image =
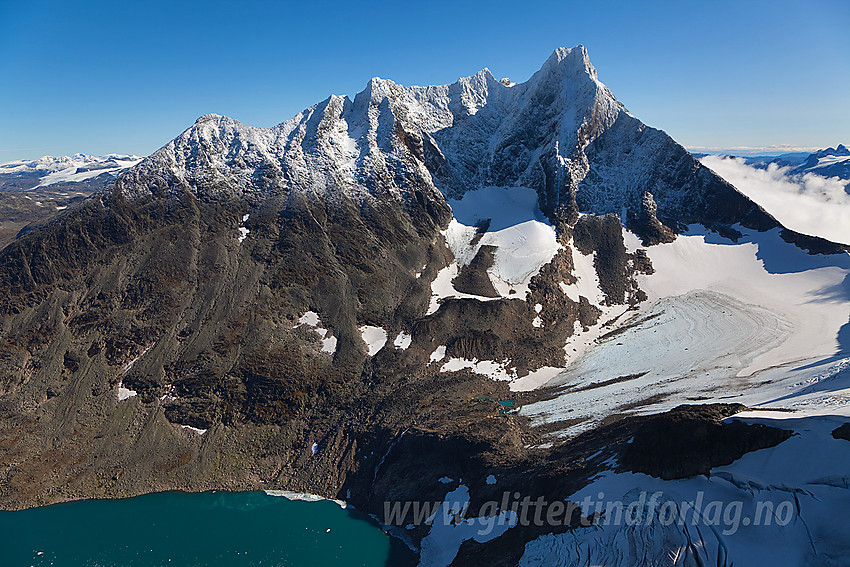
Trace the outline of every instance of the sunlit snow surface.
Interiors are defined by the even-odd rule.
[[[534,190],[523,187],[487,187],[468,192],[459,200],[447,200],[455,214],[449,226],[443,233],[447,244],[455,259],[453,263],[440,271],[432,284],[432,296],[428,314],[436,312],[441,301],[446,298],[468,298],[486,301],[507,297],[525,299],[530,279],[538,273],[541,267],[550,262],[559,249],[554,228],[548,222],[537,206],[537,195]],[[452,284],[460,269],[471,262],[482,246],[495,246],[493,265],[487,271],[490,280],[500,297],[492,298],[458,292]],[[488,222],[487,231],[480,235],[478,226]]]
[[[397,348],[402,350],[406,350],[412,343],[412,335],[404,332],[400,332],[393,341],[393,345]]]
[[[247,237],[251,230],[243,226],[238,227],[240,235],[237,239],[239,243],[242,243]],[[242,218],[242,225],[250,219],[250,214],[245,214]]]
[[[544,385],[554,389],[556,396],[520,408],[537,425],[562,422],[553,435],[570,437],[596,426],[610,415],[661,412],[684,403],[737,402],[762,410],[735,417],[793,430],[797,435],[773,448],[750,453],[730,465],[715,468],[710,476],[668,482],[641,474],[604,472],[576,494],[563,496],[576,503],[588,497],[631,502],[641,493],[660,494],[641,525],[602,525],[543,536],[527,544],[521,565],[604,565],[609,566],[684,565],[831,565],[823,557],[850,558],[850,546],[844,532],[850,523],[850,443],[832,438],[831,432],[850,417],[850,255],[812,255],[782,240],[779,229],[761,233],[735,226],[744,235],[734,242],[696,225],[671,243],[646,248],[656,272],[637,278],[648,299],[632,312],[627,306],[605,305],[592,255],[583,255],[570,244],[576,281],[560,288],[573,302],[585,297],[603,311],[597,325],[576,331],[565,346],[565,368],[545,367],[519,378],[508,361],[481,361],[447,357],[444,345],[429,356],[445,373],[465,368],[498,380],[510,380],[512,390],[530,390]],[[560,249],[554,237],[516,237],[508,228],[552,228],[535,214],[533,195],[520,188],[491,188],[467,193],[461,201],[450,201],[455,218],[443,235],[456,260],[432,283],[432,313],[444,297],[486,298],[457,293],[450,282],[485,243],[497,246],[494,258],[517,242],[546,255],[513,259],[508,253],[487,272],[501,297],[525,298],[525,293],[508,294],[498,284],[512,268],[515,273],[536,273]],[[684,523],[661,523],[658,508],[666,502],[694,502],[698,499],[721,506],[724,514],[740,502],[742,522],[734,527],[714,524],[710,513]],[[464,540],[474,536],[470,526],[461,522],[449,529],[437,526],[423,542],[422,565],[448,565]],[[748,525],[763,503],[788,510],[788,523]],[[637,237],[624,230],[627,252],[643,248]],[[446,501],[469,498],[463,485],[446,496]],[[475,224],[491,218],[487,233],[479,235]]]
[[[629,567],[707,565],[727,567],[734,565],[769,565],[775,567],[797,567],[805,565],[849,565],[850,545],[846,532],[850,522],[850,442],[832,437],[831,432],[846,420],[829,417],[786,418],[775,412],[741,414],[736,417],[794,431],[795,435],[775,447],[749,453],[730,465],[713,468],[710,476],[668,481],[641,474],[605,472],[568,499],[576,503],[621,502],[627,505],[639,501],[641,494],[648,502],[655,494],[655,504],[646,506],[641,523],[617,521],[615,510],[595,526],[575,529],[567,533],[544,535],[527,544],[520,566],[545,565],[550,566],[597,565]],[[677,513],[671,516],[662,511],[667,502],[675,504]],[[700,515],[680,512],[699,502]]]
[[[649,298],[637,312],[625,313],[617,323],[626,329],[618,334],[593,340],[573,362],[546,384],[562,388],[562,393],[553,399],[524,406],[521,412],[537,424],[571,420],[561,434],[573,435],[596,425],[602,418],[615,413],[649,413],[667,410],[680,404],[712,401],[739,402],[755,407],[766,405],[850,414],[850,384],[839,384],[816,393],[805,389],[809,384],[832,380],[850,355],[850,255],[810,255],[781,239],[777,230],[761,233],[740,229],[746,235],[736,243],[693,227],[692,232],[678,237],[673,243],[647,248],[656,273],[638,279]],[[633,247],[637,239],[627,233]]]
[[[454,217],[443,234],[455,261],[439,271],[431,286],[432,293],[427,315],[436,312],[444,299],[453,298],[489,301],[506,298],[525,300],[531,278],[538,274],[541,268],[550,262],[562,247],[557,241],[555,229],[539,210],[536,191],[523,187],[488,187],[468,192],[459,200],[449,199]],[[576,358],[603,330],[601,323],[621,315],[627,306],[606,306],[594,264],[594,255],[583,255],[570,241],[569,246],[575,266],[573,275],[576,280],[573,284],[560,283],[563,294],[577,303],[582,296],[602,311],[599,326],[586,332],[579,328],[574,338],[565,345],[565,362]],[[466,368],[496,380],[511,381],[511,390],[528,390],[539,387],[561,371],[555,367],[542,367],[520,378],[509,360],[494,361],[451,358],[441,368],[442,372],[451,372]],[[452,283],[462,268],[471,262],[481,247],[493,246],[493,265],[486,271],[499,297],[484,297],[456,291]],[[539,316],[532,321],[532,326],[543,327],[543,320]]]
[[[331,334],[328,330],[320,326],[321,322],[318,314],[312,311],[307,311],[298,319],[298,323],[295,327],[306,325],[314,328],[314,330],[320,337],[322,346],[320,351],[332,354],[336,352],[337,344],[337,338]]]
[[[565,422],[558,435],[571,436],[591,428],[611,414],[657,413],[684,403],[738,402],[758,410],[735,417],[795,431],[796,435],[776,447],[750,453],[730,465],[715,468],[710,475],[668,482],[642,474],[603,472],[590,484],[566,499],[579,503],[586,499],[632,503],[642,494],[658,494],[654,507],[647,507],[645,520],[637,526],[614,522],[539,537],[527,544],[520,565],[604,565],[608,566],[685,565],[847,565],[850,549],[845,531],[850,522],[850,444],[830,434],[850,416],[850,255],[812,255],[782,240],[778,230],[761,233],[737,227],[744,235],[736,243],[696,226],[672,243],[646,249],[656,273],[638,278],[649,299],[634,312],[611,306],[601,319],[619,316],[615,327],[580,329],[567,345],[573,354],[565,368],[543,368],[519,380],[496,362],[445,358],[443,350],[432,355],[446,369],[469,368],[497,379],[510,379],[513,390],[526,390],[544,385],[562,389],[555,398],[524,406],[520,411],[536,424]],[[431,531],[428,553],[423,555],[423,565],[447,565],[465,537],[459,527],[451,532]],[[574,254],[578,282],[564,290],[573,300],[580,295],[600,301],[592,257]],[[661,508],[665,503],[694,503],[703,500],[701,516],[663,523]],[[774,511],[783,505],[788,521],[752,524],[766,502]],[[636,237],[624,232],[629,251],[642,248]],[[716,509],[733,522],[716,524]],[[620,327],[623,331],[606,337],[605,333]]]
[[[387,332],[383,328],[375,326],[364,325],[359,328],[363,341],[366,343],[369,356],[373,356],[383,348],[387,342],[388,336]]]
[[[83,154],[59,157],[45,156],[36,160],[20,160],[0,164],[0,174],[10,174],[35,173],[41,176],[40,183],[35,187],[44,187],[58,183],[81,182],[105,173],[115,174],[139,163],[143,159],[137,156],[112,154],[104,156],[91,156]]]
[[[123,384],[119,384],[118,391],[118,401],[123,401],[137,395],[136,391],[129,389],[123,386]]]
[[[555,230],[538,208],[536,191],[523,187],[488,187],[468,192],[459,200],[448,199],[454,216],[449,226],[443,233],[448,247],[455,259],[449,266],[440,270],[432,284],[432,294],[428,314],[436,313],[442,300],[449,298],[473,299],[484,301],[511,298],[525,300],[531,278],[539,273],[540,269],[552,260],[561,247],[557,242]],[[510,360],[494,361],[451,357],[440,366],[442,373],[468,369],[496,380],[512,381],[512,389],[530,389],[541,384],[557,374],[558,368],[545,367],[519,378]],[[484,245],[494,247],[494,262],[487,272],[494,289],[499,293],[499,297],[484,297],[456,291],[452,283],[462,267],[470,263]],[[596,273],[590,255],[589,270],[578,274],[579,282],[573,286],[595,303],[601,299]],[[444,361],[446,347],[440,347],[430,355],[431,362]],[[542,328],[542,320],[538,316],[531,324]],[[536,304],[535,311],[540,314],[543,305]],[[486,232],[479,231],[486,225]]]

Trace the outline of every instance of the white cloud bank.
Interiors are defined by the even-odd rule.
[[[712,153],[726,153],[754,155],[766,155],[786,153],[813,153],[823,148],[816,146],[798,146],[784,144],[780,145],[756,146],[734,146],[730,147],[708,146],[686,146],[688,150],[693,153],[707,152]]]
[[[789,229],[845,244],[850,244],[850,197],[845,190],[845,181],[836,177],[827,178],[811,173],[801,174],[789,174],[791,167],[779,167],[771,163],[767,169],[761,169],[747,165],[744,159],[725,156],[706,156],[699,160],[761,206]]]

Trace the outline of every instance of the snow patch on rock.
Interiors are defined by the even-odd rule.
[[[455,372],[464,369],[468,369],[475,373],[486,376],[494,380],[508,381],[516,379],[516,370],[509,367],[511,361],[507,360],[502,362],[495,361],[459,358],[455,357],[451,357],[440,367],[440,372]]]
[[[302,325],[306,325],[314,328],[314,330],[319,336],[321,340],[321,351],[332,354],[336,352],[337,344],[337,338],[331,334],[327,329],[319,326],[321,322],[318,314],[313,311],[307,311],[298,319],[298,323],[292,328],[296,328]]]
[[[322,339],[322,346],[321,351],[323,352],[332,354],[336,352],[337,348],[337,338],[334,336],[330,336]]]
[[[442,361],[446,355],[446,345],[441,345],[436,348],[430,355],[429,360],[430,363]]]
[[[406,350],[412,343],[412,335],[409,334],[402,331],[396,337],[393,342],[393,345],[397,348],[402,350]]]
[[[580,297],[585,297],[591,304],[599,306],[604,302],[604,294],[601,289],[598,275],[595,266],[595,252],[587,255],[581,253],[576,247],[571,244],[571,250],[574,268],[573,274],[577,281],[573,284],[559,283],[560,288],[569,299],[576,303],[580,303]]]
[[[319,315],[313,311],[306,311],[298,320],[298,325],[306,325],[314,327],[318,326],[320,321]]]
[[[452,281],[457,277],[459,270],[457,262],[452,262],[450,265],[440,270],[431,285],[432,292],[426,316],[435,313],[439,308],[442,300],[449,298],[466,299],[473,299],[481,301],[491,301],[499,299],[501,297],[486,297],[460,292],[455,289]]]
[[[118,387],[118,394],[117,392],[118,401],[122,401],[128,399],[137,395],[136,391],[129,389],[123,386],[122,382]]]
[[[387,331],[381,327],[366,325],[359,327],[362,339],[366,343],[369,356],[373,356],[383,348],[387,342],[388,336]]]

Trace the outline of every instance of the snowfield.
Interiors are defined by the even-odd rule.
[[[716,467],[710,475],[668,482],[642,474],[604,472],[583,489],[564,500],[635,503],[642,493],[656,499],[643,506],[643,520],[636,526],[602,519],[599,525],[541,537],[527,544],[520,565],[599,565],[614,566],[675,565],[827,565],[820,558],[850,558],[845,526],[850,525],[850,442],[832,437],[831,432],[850,418],[850,254],[812,255],[782,240],[779,228],[763,233],[735,226],[742,236],[734,242],[695,225],[671,243],[645,248],[656,272],[636,277],[649,298],[634,311],[623,305],[606,306],[592,255],[581,254],[570,242],[576,282],[560,288],[573,302],[585,297],[603,311],[597,326],[577,330],[565,346],[565,366],[542,368],[518,378],[509,361],[484,361],[447,357],[442,346],[429,357],[445,372],[466,368],[496,380],[508,380],[514,392],[549,387],[558,394],[519,409],[535,425],[563,424],[550,435],[568,438],[595,427],[611,415],[662,413],[684,403],[739,402],[755,410],[732,418],[793,430],[796,435],[775,447],[750,453],[728,466]],[[494,299],[458,293],[450,282],[484,245],[496,246],[493,265],[487,272],[500,296],[525,297],[521,286],[560,250],[550,226],[536,215],[536,202],[528,189],[494,187],[466,193],[462,200],[449,200],[455,217],[443,235],[456,260],[435,279],[430,314],[444,297],[467,297],[485,301]],[[471,524],[460,523],[449,528],[436,526],[422,543],[421,565],[449,565],[463,541],[475,536]],[[446,503],[469,500],[463,485],[446,495]],[[638,238],[624,229],[627,252],[643,248]],[[485,219],[491,222],[483,236],[477,228]],[[665,508],[676,516],[670,523]]]
[[[585,332],[576,339],[583,340],[584,351],[545,385],[559,388],[562,393],[553,399],[524,406],[520,412],[539,424],[578,419],[585,421],[564,428],[560,435],[571,436],[594,427],[603,417],[616,413],[656,413],[684,403],[741,402],[753,407],[770,404],[793,409],[795,400],[788,396],[801,393],[805,386],[837,371],[830,366],[850,356],[850,255],[813,256],[781,240],[777,230],[764,233],[742,230],[745,236],[736,243],[694,228],[671,243],[646,249],[656,271],[652,276],[640,276],[639,282],[649,298],[637,312],[620,316],[617,332],[589,338]],[[805,407],[817,406],[828,412],[847,412],[846,402],[837,400],[833,391],[806,396]],[[632,247],[636,238],[627,234]]]
[[[7,174],[37,174],[40,178],[39,183],[35,188],[44,187],[59,183],[81,182],[105,173],[116,174],[137,164],[143,160],[139,156],[112,154],[104,156],[93,156],[82,154],[75,155],[58,157],[45,156],[36,160],[19,160],[0,164],[0,175]]]
[[[740,414],[732,419],[756,422],[794,431],[795,435],[775,447],[749,453],[728,466],[716,467],[709,475],[680,480],[666,481],[642,474],[606,472],[568,499],[576,503],[587,502],[590,512],[601,507],[605,516],[593,527],[578,528],[563,534],[549,534],[527,543],[520,566],[546,565],[567,567],[574,565],[638,566],[687,565],[768,565],[776,567],[798,567],[804,565],[846,565],[850,552],[846,531],[850,521],[850,442],[832,437],[831,432],[846,420],[833,417],[777,418],[777,412]],[[615,502],[642,512],[639,522],[629,522],[623,513],[617,521],[617,506]]]
[[[432,284],[432,296],[427,315],[436,312],[442,300],[448,298],[464,298],[485,301],[509,297],[525,299],[531,278],[539,272],[540,268],[549,263],[561,247],[557,242],[555,230],[538,208],[536,191],[523,187],[488,187],[468,192],[459,200],[448,199],[454,215],[449,227],[442,233],[455,261],[439,272]],[[499,297],[486,297],[459,292],[451,284],[461,269],[472,261],[482,246],[495,247],[493,265],[486,271]],[[480,234],[478,225],[488,222],[487,231]]]
[[[763,233],[738,228],[745,235],[736,244],[717,236],[696,231],[678,238],[673,243],[651,247],[647,251],[657,272],[638,281],[651,299],[673,296],[700,289],[723,293],[746,303],[764,308],[787,320],[793,329],[782,343],[754,360],[741,374],[750,374],[768,367],[810,358],[835,354],[839,347],[838,332],[850,319],[850,255],[811,255],[781,239],[778,229]]]

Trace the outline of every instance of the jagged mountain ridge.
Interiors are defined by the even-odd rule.
[[[264,195],[298,192],[331,200],[336,190],[360,197],[388,193],[399,199],[408,198],[409,186],[427,188],[428,197],[440,201],[441,195],[458,198],[470,190],[486,186],[529,187],[538,193],[541,209],[548,215],[560,215],[574,222],[577,211],[598,213],[625,212],[629,227],[652,239],[642,228],[647,212],[645,193],[651,192],[659,215],[675,230],[694,222],[723,226],[738,222],[765,230],[778,224],[729,185],[702,166],[663,132],[643,125],[600,82],[584,47],[556,50],[539,71],[525,83],[508,85],[496,80],[487,69],[450,85],[431,87],[404,87],[376,77],[353,100],[335,95],[271,129],[248,127],[230,118],[209,114],[121,179],[118,184],[133,199],[151,192],[148,179],[166,177],[202,193],[216,187],[208,196],[220,197],[219,191],[232,191],[232,197],[260,201]]]

